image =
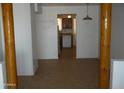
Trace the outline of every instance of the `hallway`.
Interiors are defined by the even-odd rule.
[[[59,59],[63,60],[64,59],[76,59],[76,48],[74,47],[72,48],[62,48]]]
[[[37,88],[36,89],[56,89],[89,89],[89,88],[93,89],[98,88],[99,67],[98,60],[96,59],[79,59],[77,60],[74,58],[75,50],[74,48],[70,49],[63,49],[59,60],[39,60],[39,67],[38,71],[37,71],[35,76],[22,76],[18,77],[18,80],[19,88],[24,88],[29,89],[33,88],[33,89]]]

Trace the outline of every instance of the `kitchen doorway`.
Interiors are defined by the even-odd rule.
[[[76,57],[76,14],[58,14],[57,17],[57,22],[58,38],[58,58],[61,59],[66,58],[66,59],[70,58],[71,60],[71,58],[75,59]]]

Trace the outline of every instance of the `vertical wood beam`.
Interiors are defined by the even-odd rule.
[[[13,89],[17,88],[17,83],[16,64],[15,46],[14,31],[13,15],[13,11],[12,4],[8,3],[4,4],[2,4],[2,8],[3,20],[4,32],[5,48],[6,64],[7,83],[7,87],[11,89],[11,88]]]
[[[112,4],[104,3],[106,4],[101,4],[101,35],[100,50],[100,88],[104,89],[109,88],[109,85],[110,81],[109,83],[110,77],[110,48],[111,32],[111,18]]]

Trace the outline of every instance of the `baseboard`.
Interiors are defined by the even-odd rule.
[[[78,60],[99,60],[99,58],[75,58]]]

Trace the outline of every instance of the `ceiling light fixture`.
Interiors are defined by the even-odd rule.
[[[92,18],[88,16],[88,2],[86,5],[87,9],[87,13],[86,17],[83,18],[83,20],[92,20]]]
[[[66,16],[69,18],[71,18],[71,15]]]

